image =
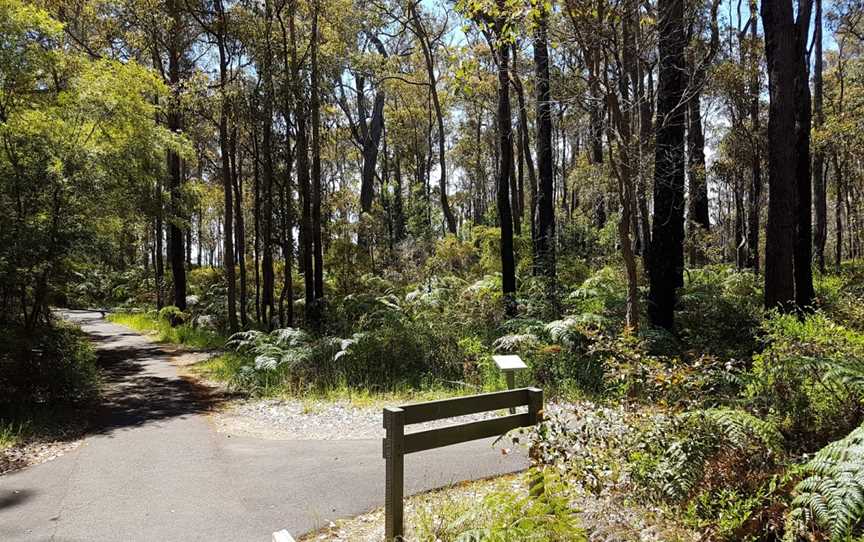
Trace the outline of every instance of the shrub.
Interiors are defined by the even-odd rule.
[[[832,541],[847,540],[864,525],[864,426],[857,428],[844,438],[829,444],[818,452],[802,469],[806,478],[797,485],[788,524],[788,539],[814,531],[828,532]]]
[[[817,449],[832,440],[842,437],[861,422],[863,415],[861,401],[864,389],[864,336],[832,322],[820,312],[801,319],[794,315],[777,315],[765,321],[763,329],[768,347],[754,358],[753,368],[748,378],[747,394],[753,405],[765,416],[773,420],[784,433],[794,437],[797,445],[805,450]]]
[[[61,403],[82,402],[92,399],[98,392],[99,381],[95,355],[85,335],[78,329],[68,324],[60,323],[53,326],[29,331],[19,328],[5,328],[0,335],[0,403]]]
[[[170,305],[164,307],[158,311],[158,317],[159,321],[168,323],[170,326],[175,327],[181,325],[187,321],[188,315],[175,306]]]
[[[688,412],[665,418],[657,418],[634,437],[627,455],[630,476],[647,500],[670,502],[684,508],[686,522],[712,532],[712,540],[734,541],[764,539],[770,532],[782,530],[782,510],[789,483],[778,473],[783,455],[783,438],[774,425],[743,410],[724,408],[715,408]]]
[[[454,275],[465,277],[475,273],[479,260],[476,255],[475,249],[472,243],[463,241],[454,235],[449,235],[435,242],[434,253],[429,257],[426,263],[427,273],[433,276]]]
[[[576,510],[570,506],[570,490],[565,480],[553,469],[531,469],[523,481],[527,484],[529,480],[541,480],[534,495],[508,487],[495,489],[484,496],[482,500],[463,499],[454,503],[438,504],[433,512],[423,510],[415,517],[409,517],[409,521],[416,524],[413,538],[419,540],[434,540],[442,542],[507,542],[521,540],[528,540],[536,542],[582,542],[587,540],[586,534],[580,526]]]
[[[679,335],[686,346],[700,352],[726,357],[748,357],[759,347],[756,338],[762,314],[762,297],[759,277],[750,271],[739,271],[727,266],[715,266],[687,270],[685,284],[679,295],[679,308],[676,319]]]

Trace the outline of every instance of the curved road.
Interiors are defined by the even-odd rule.
[[[356,515],[383,504],[384,465],[381,440],[305,441],[275,441],[218,433],[208,420],[207,412],[219,398],[209,397],[208,390],[179,376],[168,352],[127,328],[107,322],[94,312],[70,311],[64,314],[93,337],[108,384],[103,403],[94,414],[93,430],[80,447],[57,460],[0,477],[0,541],[22,541],[164,541],[269,541],[272,533],[283,528],[297,536],[337,518]],[[468,479],[514,471],[525,467],[525,457],[502,454],[487,441],[480,441],[406,456],[406,493],[413,493]]]

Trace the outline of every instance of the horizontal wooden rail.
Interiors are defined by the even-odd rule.
[[[529,414],[525,413],[485,420],[466,423],[443,428],[433,429],[405,435],[404,444],[404,453],[407,454],[484,438],[502,435],[513,429],[531,425]]]
[[[408,425],[447,418],[456,417],[483,412],[505,409],[524,405],[528,405],[530,388],[522,388],[513,390],[475,395],[400,406],[405,412],[405,424]]]
[[[386,461],[385,510],[385,537],[388,542],[403,537],[404,455],[412,453],[505,434],[513,429],[534,425],[542,419],[543,392],[535,387],[512,390],[385,408],[383,414],[386,436],[383,441],[383,453]],[[520,406],[528,406],[528,412],[404,434],[405,426],[430,421],[504,409],[513,409]]]

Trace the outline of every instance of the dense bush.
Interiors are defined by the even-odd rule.
[[[763,327],[767,348],[755,357],[747,391],[748,401],[765,416],[772,420],[804,450],[812,450],[845,435],[864,419],[861,400],[864,395],[864,335],[834,323],[823,314],[817,313],[802,319],[794,315],[777,315],[765,321]]]
[[[41,327],[32,332],[19,328],[7,328],[0,331],[0,405],[12,403],[65,403],[86,401],[93,398],[98,392],[99,381],[95,355],[84,334],[76,328],[66,324],[59,323],[49,327]]]
[[[444,384],[461,381],[466,373],[465,356],[457,331],[445,321],[439,323],[414,316],[408,303],[403,307],[400,299],[392,295],[364,301],[364,310],[356,321],[351,335],[343,339],[327,336],[317,338],[297,329],[281,329],[268,333],[254,331],[238,333],[229,340],[228,346],[242,353],[249,354],[248,362],[241,367],[235,385],[257,392],[266,392],[280,386],[287,389],[326,388],[345,386],[375,391],[384,391],[408,387],[418,388],[434,384]]]
[[[686,270],[684,286],[679,293],[679,310],[676,318],[679,336],[686,347],[702,353],[730,357],[747,358],[758,348],[757,333],[762,314],[761,277],[748,271],[738,271],[728,265]]]

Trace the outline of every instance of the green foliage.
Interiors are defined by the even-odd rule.
[[[659,422],[642,435],[642,442],[630,455],[634,479],[650,492],[672,502],[679,502],[693,497],[698,489],[709,490],[719,487],[725,489],[746,488],[753,478],[759,479],[771,467],[782,452],[783,438],[774,425],[742,410],[720,408],[686,412]]]
[[[853,534],[860,534],[860,529],[864,523],[864,425],[854,430],[847,436],[826,446],[817,452],[813,458],[803,466],[802,473],[805,477],[795,488],[795,494],[789,519],[789,539],[811,530],[828,532],[832,541],[848,540]]]
[[[836,324],[820,312],[802,319],[792,315],[776,315],[764,322],[763,329],[768,347],[755,357],[747,389],[748,398],[757,409],[778,425],[785,434],[794,435],[798,446],[804,449],[813,449],[844,435],[859,424],[862,418],[861,398],[864,391],[864,335]]]
[[[188,319],[188,315],[176,306],[170,305],[164,307],[157,312],[158,320],[169,324],[170,326],[175,327],[183,324]]]
[[[523,491],[515,491],[511,488],[502,488],[491,491],[478,501],[469,499],[437,506],[434,513],[423,511],[407,520],[413,525],[414,538],[418,540],[437,540],[443,542],[506,542],[520,540],[528,540],[540,542],[578,542],[587,540],[586,534],[580,526],[576,512],[571,506],[569,497],[570,489],[562,476],[553,469],[531,469],[524,477],[523,484],[536,483],[536,491],[533,496]]]
[[[222,347],[225,341],[224,337],[213,331],[196,327],[190,324],[181,324],[173,327],[168,320],[159,318],[158,314],[154,312],[142,313],[121,313],[108,314],[108,320],[131,328],[135,330],[147,333],[155,333],[155,338],[160,342],[166,342],[185,345],[190,347],[210,350]]]
[[[0,406],[16,403],[35,404],[79,403],[91,400],[98,394],[99,380],[95,355],[85,335],[79,329],[67,324],[59,323],[49,327],[39,327],[32,331],[21,328],[4,328],[0,336]]]
[[[762,314],[761,279],[749,271],[738,271],[729,266],[713,266],[687,270],[685,284],[679,295],[679,310],[676,316],[676,323],[680,337],[686,346],[703,353],[727,357],[747,357],[757,349],[756,334]]]

